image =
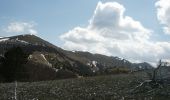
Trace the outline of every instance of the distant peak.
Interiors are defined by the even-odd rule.
[[[37,36],[34,34],[25,34],[25,35],[33,36]],[[23,35],[24,35],[24,34],[23,34]]]
[[[34,34],[23,34],[21,35],[17,35],[20,36],[37,36]]]

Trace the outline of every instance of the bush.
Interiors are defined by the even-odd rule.
[[[121,74],[125,73],[125,74],[129,73],[129,69],[125,68],[110,68],[112,69],[108,69],[104,72],[107,74]]]
[[[28,54],[25,53],[22,49],[23,48],[18,47],[14,47],[10,49],[4,54],[4,61],[2,62],[1,73],[3,77],[4,77],[6,82],[9,82],[21,80],[25,78],[26,77],[27,77],[25,73],[24,74],[25,70],[23,66],[23,64],[25,64],[27,62]]]

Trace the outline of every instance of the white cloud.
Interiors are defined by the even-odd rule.
[[[155,5],[157,8],[157,17],[161,24],[165,25],[163,28],[163,30],[165,34],[169,34],[170,36],[170,0],[158,0],[155,4]]]
[[[96,8],[92,17],[89,22],[89,26],[88,24],[87,27],[76,27],[68,32],[61,35],[60,37],[64,42],[63,48],[70,50],[75,50],[88,51],[93,53],[97,53],[109,55],[122,57],[132,61],[134,62],[138,62],[145,61],[152,63],[156,63],[160,58],[170,59],[170,53],[169,55],[170,47],[170,43],[168,42],[154,42],[150,41],[151,34],[153,34],[152,30],[145,28],[140,22],[133,19],[132,17],[124,15],[125,10],[124,6],[116,2],[111,2],[103,3],[99,2]]]
[[[30,23],[26,22],[13,22],[9,23],[9,24],[4,30],[5,32],[15,34],[13,35],[18,34],[37,34],[37,31],[34,29],[35,23],[31,22]]]

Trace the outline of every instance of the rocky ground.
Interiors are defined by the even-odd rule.
[[[166,84],[157,87],[153,87],[147,84],[146,80],[148,80],[148,75],[144,72],[136,72],[138,73],[127,74],[115,75],[103,76],[91,77],[75,79],[58,80],[54,81],[34,82],[27,82],[23,83],[17,82],[17,93],[16,91],[17,100],[170,100],[170,85]],[[14,83],[1,83],[0,86],[0,100],[15,100],[15,90],[16,84]],[[145,81],[146,85],[141,84]]]

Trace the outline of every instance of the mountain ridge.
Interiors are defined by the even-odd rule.
[[[33,35],[25,34],[27,35],[21,35],[9,37],[6,37],[0,38],[0,54],[2,55],[11,48],[14,47],[20,47],[24,50],[30,53],[29,57],[29,62],[25,66],[35,66],[38,68],[42,68],[39,66],[45,66],[45,68],[49,69],[49,74],[50,72],[56,74],[52,77],[55,78],[53,79],[61,77],[68,78],[70,74],[70,76],[78,77],[81,76],[87,76],[104,74],[109,73],[114,73],[115,69],[122,69],[126,72],[131,71],[136,71],[141,70],[152,69],[153,67],[149,64],[145,62],[143,63],[133,63],[125,59],[122,59],[118,57],[102,55],[103,54],[93,54],[89,52],[76,51],[74,52],[66,50],[63,49],[48,42],[49,41],[44,40],[37,36]],[[32,68],[27,68],[31,71],[33,68],[35,73],[39,71],[34,67]],[[40,69],[43,73],[45,70]],[[45,60],[46,64],[43,62]],[[69,75],[66,74],[69,73]],[[34,75],[31,76],[34,77]],[[38,76],[41,77],[41,76],[42,75]],[[49,78],[48,76],[47,79]],[[33,79],[36,80],[38,79]]]

